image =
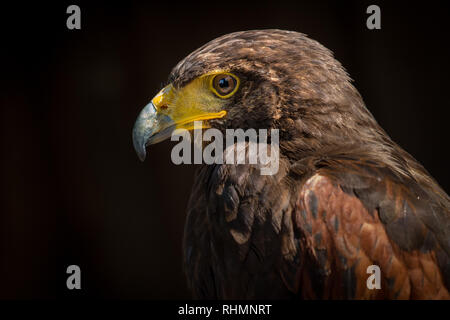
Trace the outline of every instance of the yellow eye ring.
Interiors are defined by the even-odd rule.
[[[239,87],[240,82],[238,77],[230,73],[225,72],[212,76],[209,85],[211,90],[214,94],[220,98],[225,99],[230,97],[235,94]]]

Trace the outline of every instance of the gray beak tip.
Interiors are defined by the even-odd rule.
[[[153,104],[149,103],[141,112],[138,117],[133,128],[132,136],[134,148],[140,160],[144,161],[146,157],[146,148],[147,142],[150,137],[152,133],[152,129],[153,125],[156,120],[156,110]]]
[[[144,147],[144,150],[142,152],[138,152],[137,154],[140,161],[143,162],[144,162],[146,157],[146,152]]]
[[[136,129],[134,129],[133,132],[133,145],[136,153],[138,157],[142,162],[145,160],[146,156],[146,144],[145,137],[140,136],[137,134],[136,133]]]
[[[170,117],[163,115],[157,113],[154,105],[151,102],[143,108],[138,117],[133,128],[132,136],[134,148],[140,160],[144,161],[146,157],[146,145],[154,144],[169,138],[171,133],[174,129],[174,124]]]

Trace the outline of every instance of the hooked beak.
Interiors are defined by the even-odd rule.
[[[206,110],[198,105],[207,106],[207,104],[198,103],[196,99],[198,95],[196,91],[192,91],[189,99],[185,97],[190,95],[185,93],[178,94],[174,89],[172,85],[169,85],[164,88],[153,98],[151,102],[144,107],[140,113],[135,123],[132,134],[134,148],[140,160],[144,162],[146,155],[146,147],[152,144],[155,144],[169,138],[175,129],[181,129],[192,130],[194,121],[200,121],[225,117],[227,112],[224,110]],[[202,128],[208,127],[208,124],[202,124]],[[183,98],[179,98],[180,94]],[[190,90],[189,88],[184,90]]]
[[[134,148],[140,160],[144,161],[146,157],[146,146],[160,142],[167,139],[171,134],[175,128],[175,124],[170,117],[160,113],[158,113],[153,102],[151,102],[145,106],[140,113],[135,123],[132,135]]]

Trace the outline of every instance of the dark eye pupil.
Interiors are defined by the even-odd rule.
[[[236,87],[237,83],[235,79],[231,76],[226,74],[222,74],[217,76],[213,79],[213,86],[216,91],[217,94],[223,97],[231,93]]]
[[[223,78],[219,80],[219,87],[223,89],[228,88],[230,84],[229,83],[228,79],[224,78]]]

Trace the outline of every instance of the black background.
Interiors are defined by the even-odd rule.
[[[151,147],[146,162],[140,163],[132,147],[131,130],[139,111],[161,87],[173,66],[187,54],[213,38],[234,31],[268,28],[288,29],[306,33],[332,50],[353,78],[369,109],[391,137],[421,162],[446,190],[450,191],[450,175],[447,161],[450,53],[446,26],[450,16],[442,2],[427,1],[420,5],[413,2],[347,1],[298,1],[290,3],[275,1],[242,2],[218,1],[159,4],[148,2],[90,2],[84,1],[6,5],[1,6],[2,78],[1,92],[2,126],[2,205],[0,225],[0,298],[104,297],[108,298],[177,299],[189,298],[182,269],[181,244],[186,205],[192,181],[194,166],[174,166],[170,160],[171,141]],[[82,291],[69,291],[66,287],[66,267],[72,264],[80,265],[82,273]],[[366,9],[371,3],[381,6],[382,30],[366,29]],[[66,9],[72,3],[81,7],[81,30],[68,30]]]

